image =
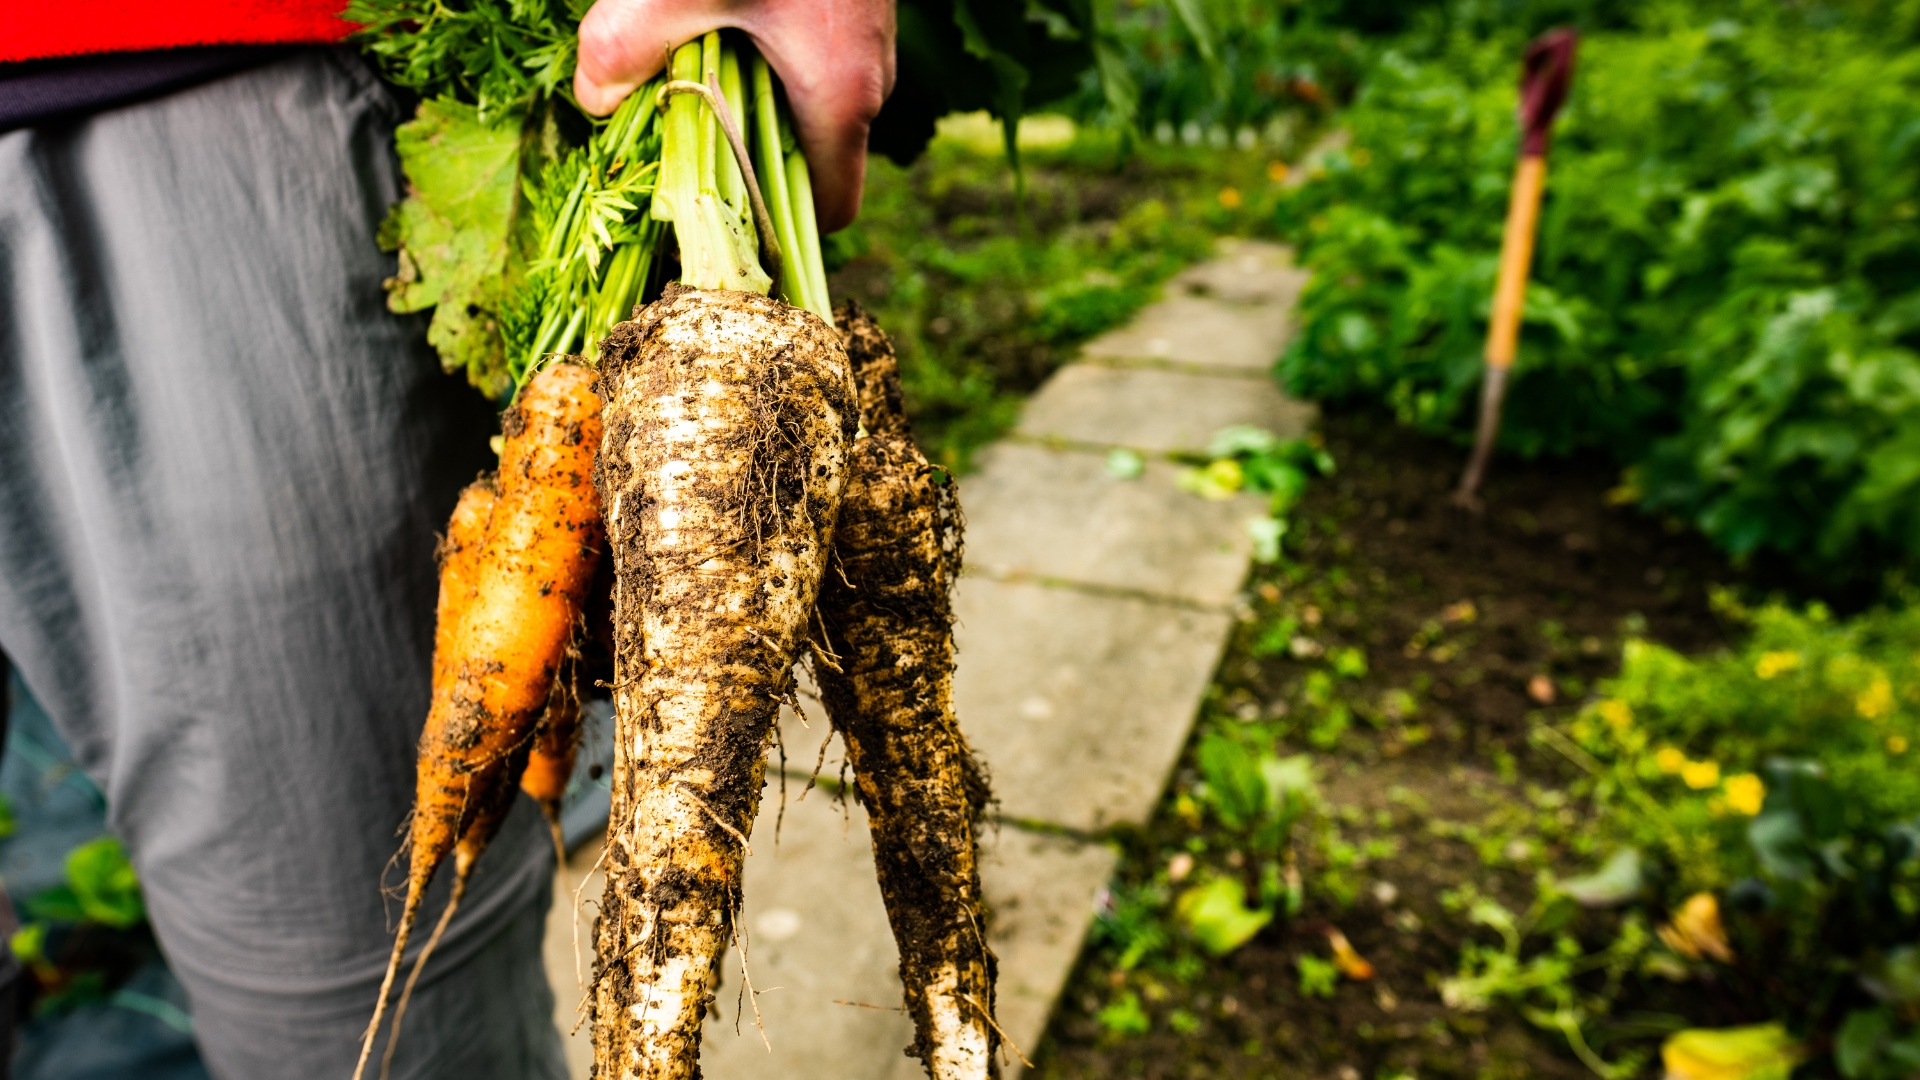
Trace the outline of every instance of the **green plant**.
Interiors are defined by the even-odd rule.
[[[1609,1013],[1624,981],[1651,947],[1653,938],[1639,918],[1626,918],[1606,948],[1588,953],[1575,936],[1565,930],[1571,914],[1566,897],[1554,890],[1543,890],[1532,909],[1523,918],[1468,886],[1443,898],[1453,909],[1464,910],[1470,923],[1495,931],[1501,941],[1493,946],[1472,942],[1463,946],[1458,973],[1440,984],[1441,998],[1451,1007],[1469,1011],[1483,1010],[1498,1001],[1512,1004],[1535,1026],[1562,1034],[1575,1055],[1597,1075],[1608,1080],[1637,1076],[1647,1060],[1645,1052],[1632,1050],[1610,1063],[1590,1045],[1586,1030],[1595,1018]],[[1605,974],[1600,987],[1583,990],[1576,979],[1594,971]],[[1527,955],[1524,942],[1534,933],[1550,937],[1549,943]]]
[[[27,913],[36,920],[71,923],[90,922],[122,930],[144,922],[146,912],[136,873],[118,839],[103,836],[73,849],[65,859],[66,882],[38,893],[26,901]]]
[[[1920,784],[1909,764],[1920,726],[1920,612],[1882,609],[1838,621],[1817,605],[1798,611],[1778,604],[1748,610],[1722,594],[1720,612],[1748,629],[1737,647],[1691,659],[1644,641],[1628,640],[1620,673],[1564,727],[1537,727],[1538,743],[1562,755],[1585,775],[1569,791],[1594,807],[1583,829],[1593,847],[1613,852],[1595,874],[1544,885],[1529,920],[1469,904],[1473,920],[1503,933],[1502,947],[1469,946],[1449,992],[1464,1001],[1546,993],[1600,955],[1624,948],[1631,928],[1661,919],[1656,946],[1644,929],[1634,932],[1643,973],[1683,981],[1708,976],[1727,988],[1739,1014],[1751,1021],[1780,1020],[1815,1047],[1832,1040],[1835,1066],[1849,1077],[1898,1076],[1914,1042],[1910,1010],[1920,1002]],[[1571,900],[1590,908],[1627,907],[1610,946],[1596,954],[1545,923],[1557,904],[1563,926],[1580,926]],[[1608,989],[1546,1010],[1583,1029],[1619,991],[1611,975]],[[1559,942],[1528,957],[1524,941],[1536,934]]]
[[[1138,995],[1131,992],[1124,992],[1095,1015],[1098,1022],[1112,1034],[1122,1036],[1147,1034],[1151,1029],[1151,1019],[1140,1002]]]
[[[1271,922],[1274,912],[1268,907],[1247,907],[1245,884],[1234,877],[1209,877],[1181,894],[1175,906],[1175,914],[1181,923],[1206,952],[1214,956],[1224,956],[1244,944]]]
[[[1328,998],[1333,997],[1340,975],[1339,967],[1333,962],[1304,952],[1295,960],[1299,978],[1299,989],[1302,996]]]
[[[1169,943],[1170,937],[1162,915],[1167,903],[1167,891],[1152,885],[1141,887],[1117,886],[1105,893],[1097,907],[1091,936],[1094,943],[1115,951],[1114,968],[1128,972]]]
[[[1303,755],[1284,758],[1255,750],[1237,738],[1211,732],[1202,736],[1195,754],[1202,782],[1202,797],[1226,832],[1252,857],[1251,864],[1262,881],[1261,904],[1269,905],[1281,898],[1268,881],[1278,882],[1281,862],[1287,857],[1294,827],[1318,803],[1310,759]]]
[[[1264,429],[1248,425],[1235,425],[1217,432],[1207,448],[1207,464],[1184,469],[1178,481],[1183,488],[1206,499],[1227,499],[1244,490],[1268,496],[1268,514],[1247,522],[1257,561],[1276,562],[1281,556],[1288,527],[1286,515],[1300,499],[1312,477],[1332,475],[1336,463],[1314,438],[1283,439]]]
[[[1920,1026],[1901,1022],[1892,1010],[1884,1006],[1850,1012],[1835,1036],[1834,1057],[1836,1066],[1842,1075],[1852,1080],[1900,1080],[1920,1071]]]
[[[136,939],[146,933],[146,912],[136,873],[117,838],[102,836],[70,850],[65,861],[65,881],[28,897],[22,905],[27,919],[6,943],[14,955],[32,972],[34,984],[33,1011],[35,1016],[50,1016],[105,997],[109,990],[109,973],[92,966],[99,963],[99,956],[77,946],[84,940],[103,931],[126,940],[130,931]]]

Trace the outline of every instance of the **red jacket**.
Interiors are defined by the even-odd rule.
[[[0,62],[202,45],[318,44],[339,41],[352,27],[338,17],[346,0],[199,0],[193,3],[166,3],[159,0],[0,0]]]

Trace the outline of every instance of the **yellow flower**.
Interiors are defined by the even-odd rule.
[[[1289,165],[1282,161],[1270,161],[1267,167],[1267,174],[1271,182],[1279,183],[1286,179],[1290,171]]]
[[[1910,745],[1906,737],[1899,735],[1890,735],[1886,740],[1885,744],[1889,753],[1896,755],[1904,754]]]
[[[1717,786],[1720,780],[1720,770],[1716,763],[1708,761],[1688,761],[1683,765],[1680,774],[1683,781],[1690,789],[1703,790]]]
[[[1672,747],[1664,747],[1655,754],[1655,761],[1662,772],[1670,775],[1680,773],[1688,764],[1686,756],[1679,749]]]
[[[1764,802],[1766,791],[1763,781],[1753,773],[1742,773],[1727,778],[1724,782],[1727,806],[1744,815],[1753,816],[1759,813]]]
[[[1770,651],[1762,654],[1756,664],[1755,671],[1758,677],[1764,680],[1769,680],[1780,674],[1797,669],[1800,664],[1800,655],[1795,651]]]
[[[1710,957],[1724,963],[1732,963],[1734,956],[1722,922],[1716,897],[1711,893],[1701,892],[1689,897],[1674,914],[1671,921],[1657,929],[1658,938],[1674,951],[1694,960]]]
[[[1880,719],[1891,713],[1894,703],[1891,684],[1885,675],[1876,673],[1867,690],[1860,694],[1856,701],[1856,709],[1863,718],[1870,720]]]
[[[1234,187],[1225,187],[1218,193],[1218,201],[1223,208],[1231,210],[1239,208],[1242,204],[1242,194]]]
[[[1627,703],[1618,699],[1608,699],[1599,703],[1596,710],[1603,720],[1616,732],[1623,732],[1632,724],[1632,709]]]

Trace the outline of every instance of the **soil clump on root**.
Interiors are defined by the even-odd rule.
[[[597,956],[590,998],[595,1056],[602,1079],[695,1077],[700,1033],[722,953],[738,932],[742,861],[764,784],[765,756],[778,706],[792,695],[792,666],[806,641],[840,502],[857,409],[845,349],[836,333],[815,315],[756,294],[669,286],[662,298],[613,331],[603,346],[600,387],[608,430],[596,472],[615,568],[614,613],[616,745],[604,896],[595,929]]]

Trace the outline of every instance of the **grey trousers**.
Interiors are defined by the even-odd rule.
[[[436,539],[461,485],[490,463],[491,406],[435,363],[419,320],[387,313],[380,281],[394,270],[372,237],[403,184],[390,144],[401,104],[349,51],[316,49],[148,103],[0,137],[0,642],[107,797],[111,824],[133,854],[159,941],[190,994],[197,1037],[211,1072],[224,1080],[344,1080],[350,1073],[390,942],[396,852],[413,793],[413,747],[428,704]],[[395,1075],[476,1080],[564,1077],[562,1051],[539,953],[553,858],[536,810],[523,798],[487,855],[410,1011]],[[451,872],[443,872],[425,916],[436,919]]]

